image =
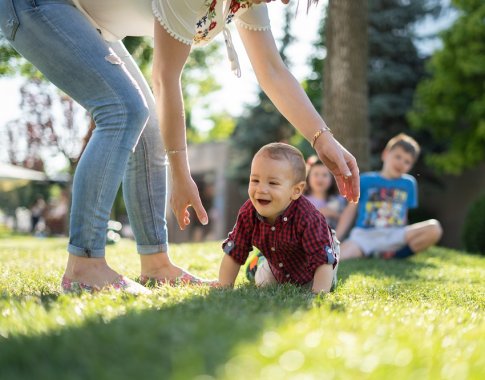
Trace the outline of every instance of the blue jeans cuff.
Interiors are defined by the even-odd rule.
[[[162,252],[168,252],[168,243],[163,243],[165,244],[153,245],[137,245],[137,250],[140,255],[147,255],[154,254]]]
[[[68,248],[68,252],[73,255],[76,256],[80,257],[97,258],[103,258],[105,255],[105,250],[103,249],[95,249],[83,248],[77,247],[69,243]]]

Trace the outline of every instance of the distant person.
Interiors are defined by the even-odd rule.
[[[35,233],[40,221],[43,217],[44,213],[46,209],[47,205],[42,195],[38,195],[35,201],[30,209],[31,213],[31,233]]]
[[[305,196],[325,217],[330,227],[334,229],[336,228],[340,216],[346,205],[346,201],[338,192],[337,186],[331,173],[327,167],[315,156],[311,156],[307,161],[308,170],[306,180]]]
[[[358,204],[349,203],[342,215],[337,230],[337,235],[340,239],[345,235],[357,215],[357,221],[348,238],[341,245],[341,260],[372,256],[382,258],[405,258],[422,251],[435,244],[441,239],[442,229],[440,223],[433,219],[414,224],[408,226],[408,209],[415,208],[418,204],[416,179],[408,174],[418,157],[420,150],[418,143],[412,138],[404,134],[399,134],[391,139],[387,144],[382,154],[383,167],[380,172],[362,173],[361,178],[361,197]]]
[[[328,292],[335,286],[338,260],[338,243],[333,238],[324,216],[304,197],[302,197],[305,185],[306,169],[303,157],[299,150],[289,145],[281,143],[273,143],[264,146],[257,152],[252,161],[248,192],[250,198],[241,208],[234,228],[223,244],[224,256],[220,267],[219,282],[221,286],[233,286],[241,265],[245,263],[254,246],[261,252],[253,268],[256,285],[263,286],[274,284],[291,283],[307,287],[315,293]]]

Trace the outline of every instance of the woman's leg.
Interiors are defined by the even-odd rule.
[[[168,245],[166,215],[167,183],[166,179],[168,162],[164,150],[156,110],[155,101],[150,88],[134,60],[124,46],[121,41],[108,44],[116,54],[123,62],[127,70],[135,81],[146,99],[149,111],[149,118],[135,150],[130,156],[123,181],[123,194],[130,222],[137,243],[137,247],[141,262],[141,275],[147,277],[171,280],[181,275],[183,271],[172,264],[168,255]]]
[[[69,259],[65,274],[74,280],[98,286],[112,282],[118,275],[109,268],[104,260],[107,221],[130,155],[134,149],[148,117],[148,109],[144,98],[124,66],[82,14],[67,0],[0,0],[0,25],[15,49],[31,62],[53,83],[72,97],[92,114],[97,126],[79,163],[74,177],[70,226]],[[17,20],[18,28],[10,28]]]

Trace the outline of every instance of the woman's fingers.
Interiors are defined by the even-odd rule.
[[[322,160],[332,172],[336,180],[337,186],[341,195],[345,197],[348,201],[357,202],[360,195],[360,182],[358,165],[355,159],[338,141],[333,138],[330,138],[326,140],[322,139],[317,151]]]
[[[187,209],[187,206],[184,207],[175,205],[175,202],[172,202],[172,209],[176,218],[178,224],[180,229],[184,230],[187,225],[190,224],[190,220],[189,213]]]
[[[337,164],[338,170],[340,174],[335,175],[337,185],[341,194],[349,201],[353,202],[357,202],[360,196],[360,185],[359,170],[355,158],[347,152],[346,156],[346,160],[339,161]]]
[[[208,216],[206,211],[202,204],[202,203],[199,196],[197,196],[195,201],[192,205],[201,224],[206,225],[208,224]]]
[[[360,197],[360,180],[359,169],[356,160],[352,155],[348,163],[348,166],[352,174],[350,178],[347,178],[347,184],[351,193],[351,200],[354,202],[358,202],[358,201]]]
[[[189,202],[178,202],[177,198],[172,197],[172,208],[178,223],[181,230],[184,230],[190,223],[190,213],[188,208],[192,206],[201,224],[206,225],[208,222],[208,216],[206,211],[201,202],[199,195],[196,193],[189,197]]]

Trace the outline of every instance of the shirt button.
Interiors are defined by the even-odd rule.
[[[288,219],[287,217],[284,217],[283,220],[284,221],[286,222]]]
[[[271,228],[272,231],[275,231],[276,228],[273,226]]]
[[[283,267],[283,263],[279,262],[281,263],[278,264],[280,268]]]
[[[275,251],[275,247],[271,247],[271,251],[275,252],[273,251]]]
[[[287,279],[289,276],[290,278],[290,274],[286,274]]]

